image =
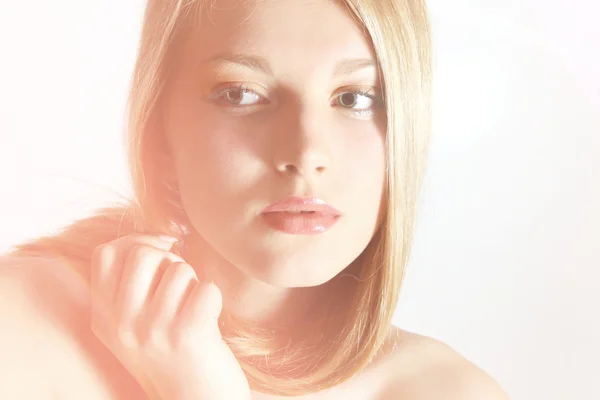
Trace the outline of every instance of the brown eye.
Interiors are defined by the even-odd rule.
[[[336,95],[334,100],[333,105],[355,111],[372,109],[376,104],[376,96],[369,91],[357,90],[345,92]]]
[[[244,84],[228,84],[225,88],[222,87],[215,90],[209,94],[208,99],[215,104],[222,107],[232,109],[240,109],[263,104],[268,104],[269,102],[266,98],[259,94],[256,91],[249,88]]]
[[[262,97],[253,91],[246,88],[240,87],[242,88],[232,88],[228,89],[223,93],[225,101],[231,105],[238,106],[243,106],[254,105],[258,103],[262,100]]]
[[[243,92],[244,91],[240,90],[233,89],[228,91],[225,94],[225,99],[230,103],[234,105],[239,105],[243,99]]]
[[[341,106],[351,108],[355,106],[357,102],[357,95],[354,93],[345,93],[339,96],[339,103]]]

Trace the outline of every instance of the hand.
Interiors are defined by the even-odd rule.
[[[192,267],[178,256],[170,252],[173,243],[161,238],[144,235],[129,235],[96,247],[92,257],[91,285],[92,295],[92,331],[140,383],[144,389],[165,400],[211,400],[216,399],[247,400],[251,398],[249,386],[243,371],[229,348],[223,340],[218,325],[218,318],[221,312],[222,300],[220,291],[214,284],[200,281]]]

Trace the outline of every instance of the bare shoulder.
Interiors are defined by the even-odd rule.
[[[106,399],[119,398],[111,388],[116,382],[112,375],[119,372],[124,375],[118,362],[107,352],[93,335],[89,326],[89,296],[86,283],[66,265],[57,259],[34,257],[15,257],[1,256],[0,261],[0,327],[0,352],[3,356],[0,362],[0,398],[21,398],[25,399],[72,398]],[[111,367],[113,371],[110,375],[106,373]]]
[[[21,332],[20,339],[25,340],[47,334],[49,330],[54,329],[64,332],[80,323],[85,313],[78,313],[86,307],[87,292],[85,283],[76,274],[71,272],[57,259],[37,257],[14,257],[2,256],[0,260],[0,292],[4,301],[0,305],[0,317],[13,323],[13,331],[17,327],[25,329],[35,327],[45,329],[42,331],[30,329]]]
[[[493,378],[462,356],[449,346],[437,340],[393,327],[389,340],[384,349],[387,353],[384,364],[385,384],[379,400],[390,400],[400,398],[410,400],[508,400],[508,396]]]

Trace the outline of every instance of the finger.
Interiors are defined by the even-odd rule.
[[[115,305],[117,309],[117,317],[120,322],[128,321],[136,317],[142,309],[148,298],[150,290],[154,283],[158,278],[159,271],[164,271],[166,265],[176,262],[184,262],[181,258],[173,254],[149,246],[139,245],[132,249],[126,259],[123,269],[123,274],[121,278]]]
[[[110,281],[111,273],[118,257],[118,248],[111,243],[109,243],[96,247],[92,255],[90,270],[90,286],[92,293],[107,301],[112,298],[115,289],[113,284]]]
[[[190,294],[198,280],[194,271],[190,265],[181,262],[177,262],[172,264],[168,267],[163,275],[155,293],[150,296],[150,303],[146,311],[147,315],[145,319],[150,329],[155,330],[160,330],[172,324],[175,319],[182,308],[184,302]]]
[[[165,251],[169,251],[177,241],[178,239],[162,235],[135,234],[131,234],[117,239],[112,242],[118,243],[126,247],[128,245],[143,244],[157,248]]]
[[[139,343],[138,316],[148,295],[148,290],[167,254],[163,251],[146,245],[136,245],[130,251],[123,264],[121,276],[118,283],[117,293],[112,304],[116,338],[120,345],[130,349],[137,347]]]
[[[122,275],[124,262],[132,247],[140,244],[155,247],[162,250],[167,251],[173,246],[174,242],[163,239],[155,236],[134,234],[117,239],[100,246],[96,248],[92,256],[90,284],[93,290],[97,293],[106,301],[110,304],[114,302]]]

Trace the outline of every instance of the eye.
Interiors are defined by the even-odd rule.
[[[332,101],[332,105],[338,107],[342,108],[352,113],[363,115],[372,113],[376,107],[380,102],[379,97],[374,93],[373,89],[353,89],[351,90],[346,90],[335,95]]]
[[[217,91],[209,96],[210,99],[216,103],[221,103],[220,106],[235,108],[241,108],[269,102],[255,91],[242,84],[237,84],[235,85],[231,85],[223,89]]]
[[[348,108],[354,108],[356,107],[360,109],[369,108],[374,102],[373,98],[357,92],[348,92],[342,94],[338,96],[338,104],[343,107]]]
[[[251,105],[260,101],[261,97],[257,94],[247,89],[243,88],[241,89],[230,89],[226,90],[224,94],[226,101],[233,105]]]

